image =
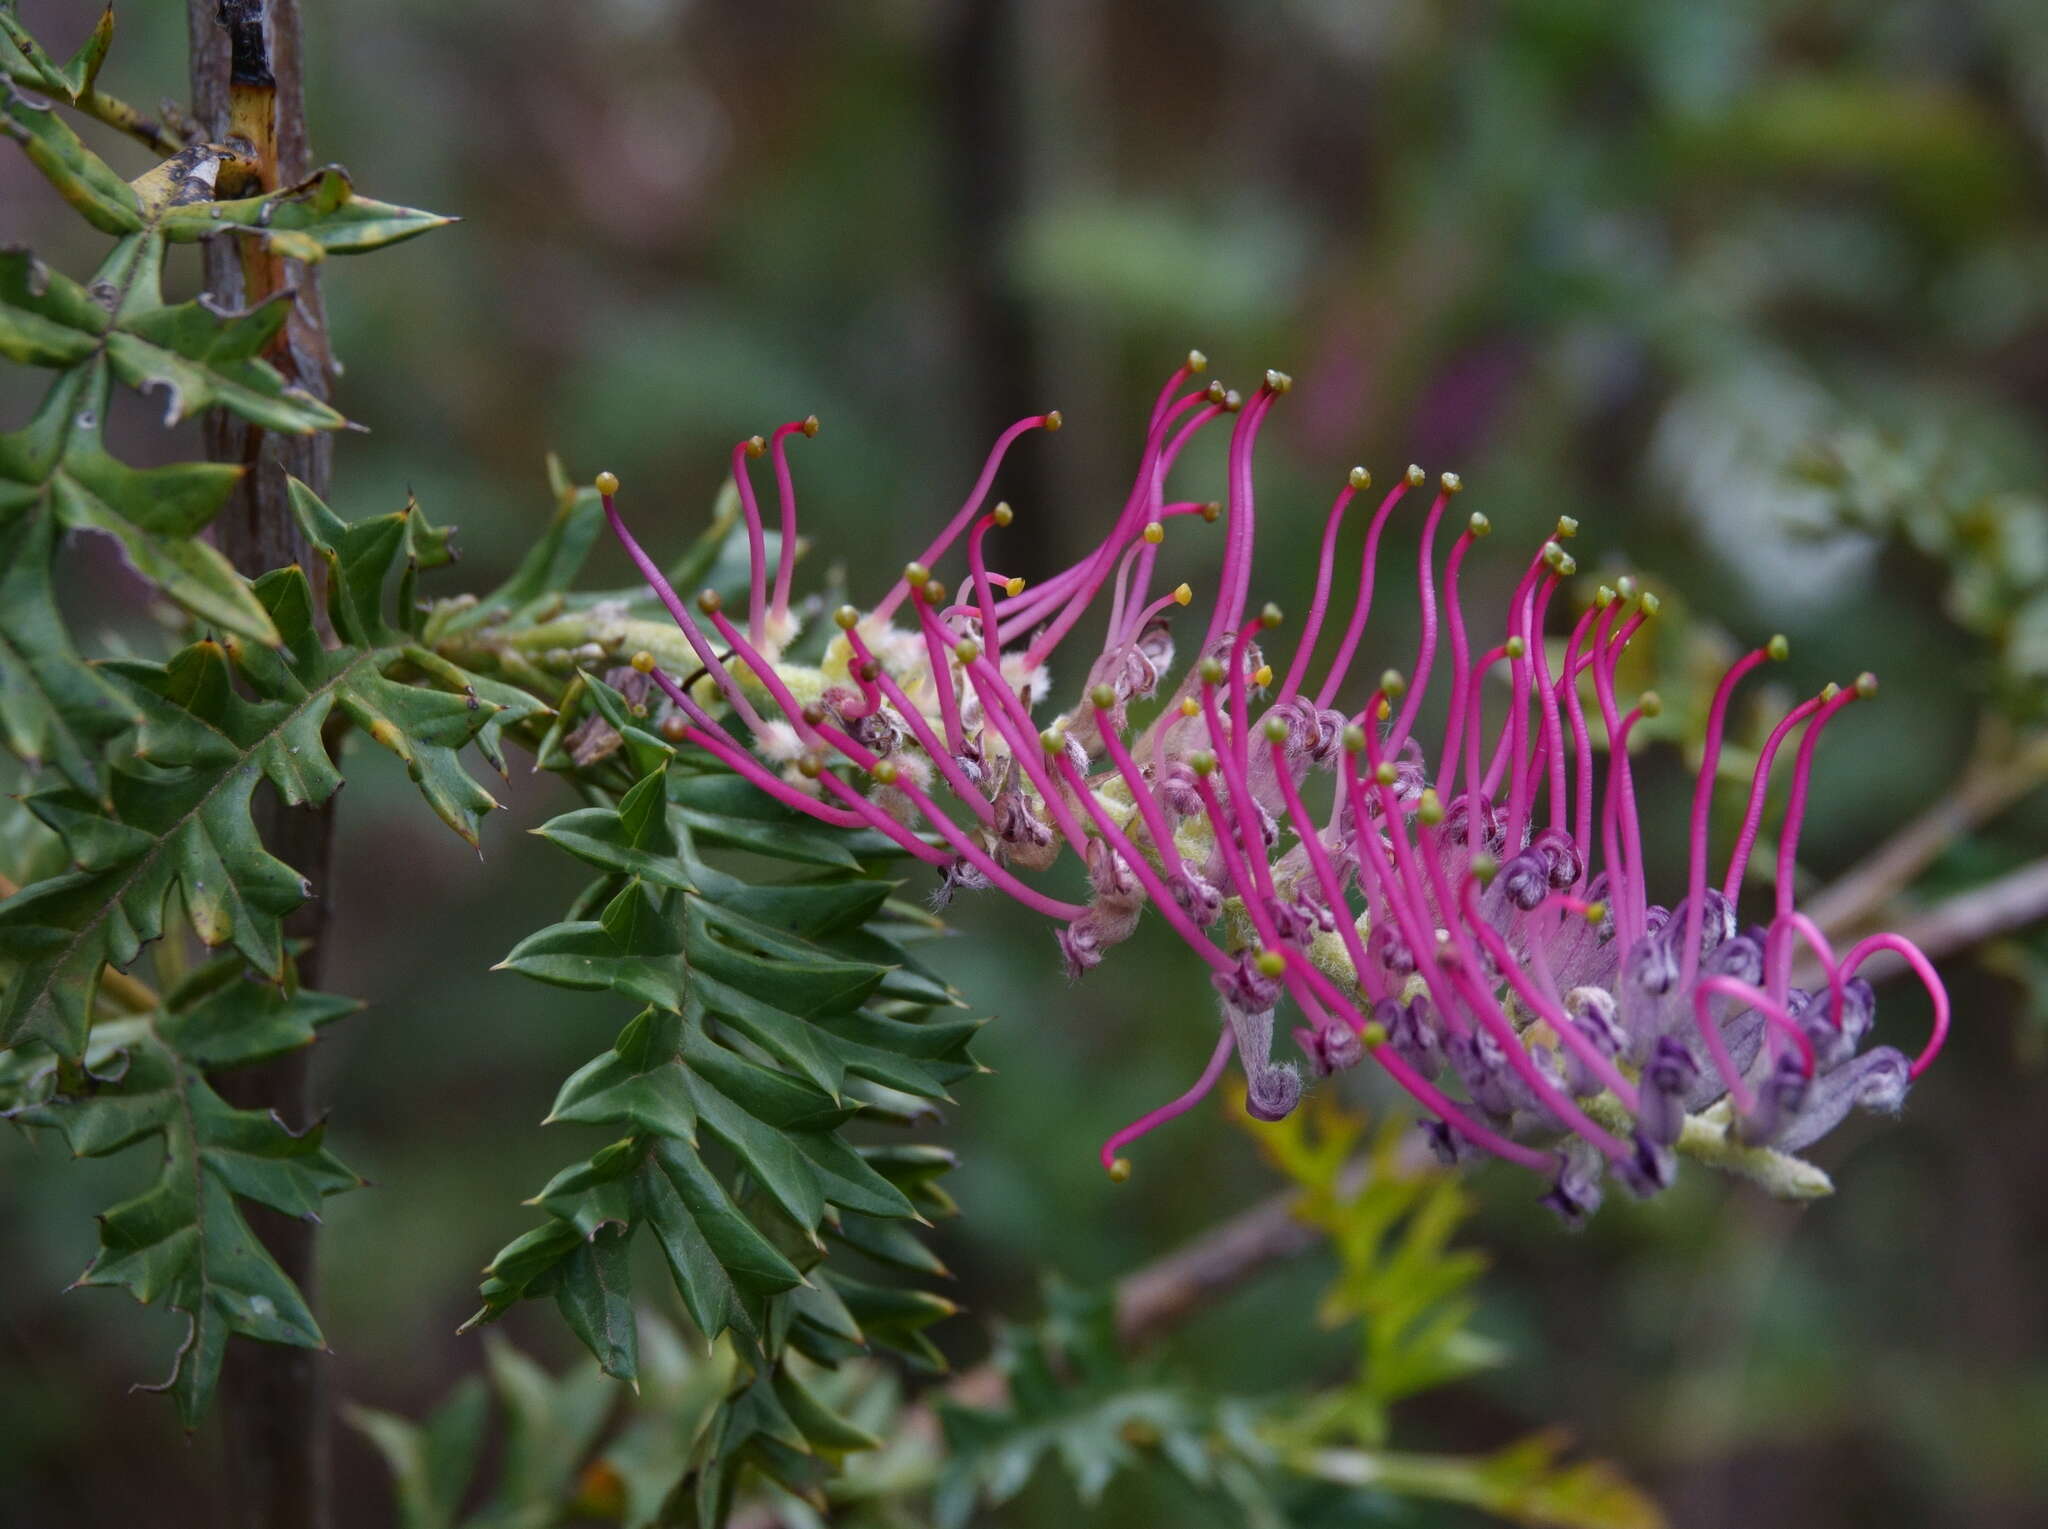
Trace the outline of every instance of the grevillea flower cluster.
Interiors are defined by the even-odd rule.
[[[1490,526],[1474,513],[1435,557],[1461,480],[1409,467],[1371,509],[1355,584],[1338,569],[1339,533],[1372,480],[1353,468],[1325,520],[1313,600],[1289,656],[1275,650],[1282,613],[1250,605],[1257,517],[1251,460],[1262,424],[1291,381],[1275,371],[1248,397],[1194,380],[1206,362],[1193,352],[1153,404],[1134,484],[1098,546],[1070,567],[1034,585],[991,568],[991,537],[1014,518],[987,498],[1006,451],[1025,433],[1060,428],[1058,412],[1024,418],[1000,436],[961,508],[871,607],[841,606],[821,663],[785,658],[800,632],[789,594],[798,524],[788,442],[818,428],[812,418],[738,444],[732,455],[752,570],[743,620],[708,590],[686,605],[621,519],[612,474],[598,479],[610,525],[687,640],[702,670],[681,680],[635,658],[663,697],[668,736],[702,749],[792,808],[829,823],[879,830],[940,875],[939,894],[990,888],[1055,921],[1066,967],[1080,977],[1153,910],[1208,967],[1223,1020],[1213,1057],[1194,1087],[1108,1138],[1101,1159],[1116,1179],[1131,1171],[1122,1147],[1198,1103],[1237,1055],[1252,1115],[1276,1121],[1300,1100],[1303,1069],[1273,1055],[1283,1003],[1310,1072],[1322,1077],[1370,1060],[1413,1097],[1443,1158],[1490,1153],[1545,1177],[1545,1202],[1574,1224],[1596,1207],[1609,1174],[1639,1196],[1668,1186],[1679,1150],[1747,1172],[1783,1194],[1820,1193],[1826,1177],[1794,1156],[1859,1106],[1893,1112],[1943,1043],[1948,1000],[1927,958],[1900,935],[1872,934],[1841,954],[1794,904],[1794,868],[1816,747],[1833,717],[1876,690],[1868,674],[1796,705],[1765,739],[1728,859],[1710,858],[1709,821],[1731,697],[1746,675],[1787,652],[1781,637],[1735,661],[1713,693],[1692,805],[1688,861],[1655,875],[1645,859],[1627,739],[1657,700],[1617,698],[1617,659],[1657,609],[1656,596],[1620,578],[1546,640],[1575,573],[1569,517],[1528,557],[1495,640],[1475,639],[1459,597],[1461,569]],[[1421,500],[1419,622],[1408,668],[1357,679],[1383,532],[1403,506]],[[1190,663],[1176,673],[1174,624],[1195,591],[1155,589],[1157,552],[1172,523],[1221,521],[1222,571]],[[1933,996],[1934,1032],[1916,1058],[1870,1045],[1876,1003],[1861,968],[1884,950],[1904,959]],[[1788,744],[1795,754],[1769,906],[1746,923],[1743,892],[1777,756]],[[1222,420],[1231,430],[1222,500],[1168,499],[1168,477],[1192,438]],[[1066,709],[1044,717],[1055,655],[1095,609],[1106,632]],[[1086,870],[1088,901],[1062,901],[1032,881],[1069,850]],[[767,457],[777,491],[781,554],[772,558],[749,463]],[[1442,736],[1420,732],[1424,695],[1440,680],[1448,693]],[[1811,989],[1789,980],[1802,953],[1821,974]],[[1341,630],[1332,596],[1354,585]]]

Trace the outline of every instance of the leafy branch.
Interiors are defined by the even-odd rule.
[[[323,1199],[363,1183],[323,1147],[321,1126],[295,1135],[271,1112],[234,1109],[213,1089],[207,1074],[244,1068],[312,1044],[320,1028],[360,1007],[353,1000],[248,980],[240,960],[229,956],[201,967],[151,1012],[100,1024],[78,1065],[42,1050],[0,1053],[0,1115],[25,1127],[57,1130],[77,1157],[102,1157],[151,1139],[162,1148],[162,1170],[151,1188],[100,1217],[100,1251],[77,1284],[122,1286],[143,1303],[162,1303],[188,1317],[188,1330],[169,1380],[150,1388],[170,1391],[188,1428],[208,1407],[230,1333],[312,1349],[326,1346],[313,1313],[249,1228],[236,1202],[247,1198],[292,1216],[316,1219]]]

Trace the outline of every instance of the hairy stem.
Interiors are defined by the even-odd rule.
[[[330,1522],[331,1417],[321,1354],[293,1347],[250,1343],[229,1346],[220,1389],[230,1523],[259,1529],[324,1529]],[[244,195],[294,183],[309,169],[297,0],[187,0],[195,116],[213,141],[245,140],[257,169],[254,185],[220,186],[220,196]],[[294,475],[325,496],[331,473],[331,437],[274,435],[217,411],[206,427],[209,458],[242,464],[248,470],[214,526],[221,548],[240,571],[252,576],[295,562],[314,572],[288,504],[286,478]],[[330,394],[332,365],[314,272],[271,256],[231,234],[208,240],[204,248],[207,292],[221,306],[253,305],[288,287],[294,294],[288,323],[267,358],[292,381],[323,399]],[[332,852],[332,808],[291,808],[266,792],[255,808],[265,846],[309,878],[316,895],[286,920],[286,935],[312,941],[299,963],[302,981],[317,985]],[[274,1110],[296,1131],[312,1121],[307,1055],[302,1053],[218,1078],[214,1087],[234,1105]],[[316,1262],[314,1224],[251,1207],[250,1220],[270,1253],[313,1305]]]

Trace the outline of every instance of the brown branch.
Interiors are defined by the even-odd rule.
[[[1296,1217],[1293,1209],[1297,1196],[1289,1192],[1276,1194],[1207,1231],[1170,1254],[1135,1271],[1120,1282],[1116,1294],[1117,1328],[1124,1345],[1136,1348],[1170,1331],[1203,1307],[1227,1295],[1270,1266],[1306,1251],[1320,1242],[1322,1233]]]
[[[2048,918],[2048,857],[1939,903],[1901,925],[1899,932],[1921,948],[1932,961]],[[1888,954],[1871,962],[1870,975],[1891,975],[1905,968],[1903,962]]]
[[[221,1411],[228,1511],[220,1521],[252,1529],[325,1529],[330,1523],[331,1414],[322,1355],[290,1346],[240,1342],[229,1345],[222,1374]],[[237,139],[256,168],[250,184],[218,187],[221,196],[266,191],[301,180],[310,162],[304,113],[298,0],[187,0],[195,118],[210,141]],[[252,577],[295,562],[315,573],[288,503],[287,476],[297,477],[323,495],[329,488],[332,445],[329,435],[278,436],[218,411],[207,420],[208,456],[247,469],[214,525],[214,536],[238,570]],[[207,294],[222,307],[250,306],[289,289],[291,312],[279,342],[266,356],[291,381],[322,399],[331,393],[332,367],[315,272],[222,234],[204,244]],[[333,808],[291,808],[266,791],[255,806],[264,846],[309,879],[317,893],[284,921],[286,936],[307,942],[298,973],[309,986],[318,983],[333,843]],[[295,1130],[316,1117],[309,1091],[308,1056],[302,1052],[214,1079],[217,1091],[238,1107],[274,1110]],[[316,1267],[314,1223],[251,1206],[248,1216],[267,1250],[313,1304]]]
[[[1845,933],[1870,920],[1961,835],[2004,810],[2048,778],[2048,733],[2024,739],[2017,748],[1988,739],[1954,790],[1899,831],[1865,859],[1816,895],[1807,906],[1808,915],[1831,935]]]

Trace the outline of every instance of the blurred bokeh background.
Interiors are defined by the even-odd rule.
[[[1020,516],[1005,556],[1027,575],[1065,562],[1120,505],[1153,389],[1192,344],[1232,383],[1278,365],[1297,379],[1261,444],[1262,594],[1298,609],[1314,574],[1304,548],[1348,466],[1456,468],[1510,550],[1575,514],[1587,568],[1641,570],[1672,597],[1653,672],[1681,703],[1716,647],[1789,633],[1784,697],[1871,667],[1885,690],[1830,731],[1802,858],[1820,883],[2041,734],[2048,625],[2048,10],[2031,0],[1392,3],[1093,0],[586,0],[306,3],[314,150],[349,167],[367,194],[462,215],[460,227],[326,276],[347,412],[371,431],[339,443],[333,502],[352,516],[419,499],[461,534],[444,592],[490,584],[546,521],[543,451],[622,476],[649,535],[679,545],[701,525],[734,439],[815,410],[825,428],[796,461],[816,567],[873,590],[953,506],[998,428],[1057,405],[1066,430],[1022,444],[1000,482]],[[1564,1235],[1511,1173],[1480,1173],[1486,1332],[1514,1346],[1512,1366],[1407,1410],[1396,1432],[1410,1446],[1480,1449],[1555,1422],[1653,1488],[1677,1525],[2029,1525],[2048,1520],[2048,942],[2036,928],[1947,966],[1958,1031],[1898,1124],[1852,1124],[1817,1151],[1846,1192],[1797,1210],[1696,1170],[1654,1205],[1610,1204],[1583,1236]],[[559,1079],[611,1036],[612,1007],[486,971],[573,893],[574,869],[522,830],[564,805],[551,782],[515,772],[481,866],[365,757],[344,799],[328,985],[370,1002],[321,1047],[334,1145],[378,1187],[331,1203],[322,1292],[340,1396],[417,1413],[481,1361],[464,1319],[481,1262],[530,1219],[519,1205],[569,1153],[540,1122]],[[1247,1139],[1207,1112],[1142,1145],[1131,1185],[1103,1182],[1093,1144],[1196,1072],[1214,1031],[1203,977],[1167,940],[1143,938],[1070,987],[1047,931],[963,906],[945,971],[995,1021],[943,1138],[963,1154],[943,1250],[969,1312],[938,1335],[964,1361],[986,1352],[988,1318],[1033,1313],[1040,1269],[1105,1282],[1272,1189]],[[91,1212],[147,1177],[141,1159],[74,1166],[8,1132],[0,1155],[0,1520],[38,1524],[210,1522],[212,1441],[181,1442],[170,1407],[124,1389],[166,1362],[177,1324],[102,1291],[59,1294],[91,1256]],[[1327,1264],[1307,1257],[1204,1316],[1173,1343],[1172,1360],[1252,1393],[1323,1377],[1351,1360],[1313,1319]],[[1902,902],[1909,910],[2048,854],[2048,797],[2017,780],[2010,805],[1955,836]],[[81,275],[101,248],[16,153],[0,154],[0,234]],[[132,100],[183,95],[184,7],[133,0],[103,83]],[[1643,766],[1665,856],[1681,841],[1686,706]],[[79,600],[105,603],[110,640],[149,640],[116,564],[74,559]],[[346,1524],[390,1521],[380,1468],[353,1435],[340,1442]],[[1409,663],[1404,578],[1388,572],[1371,665]],[[56,48],[84,35],[97,5],[30,0],[22,14]],[[1880,995],[1889,1038],[1917,1045],[1927,1004],[1902,985]],[[1519,567],[1505,549],[1468,575],[1468,610],[1498,604]],[[566,1360],[572,1341],[544,1310],[508,1324],[533,1353]],[[1171,566],[1197,577],[1218,550],[1197,528],[1168,541]],[[1047,1486],[1003,1521],[1073,1522],[1063,1487]],[[81,131],[127,175],[149,156],[87,123]],[[1183,469],[1189,489],[1218,479],[1213,451]]]

